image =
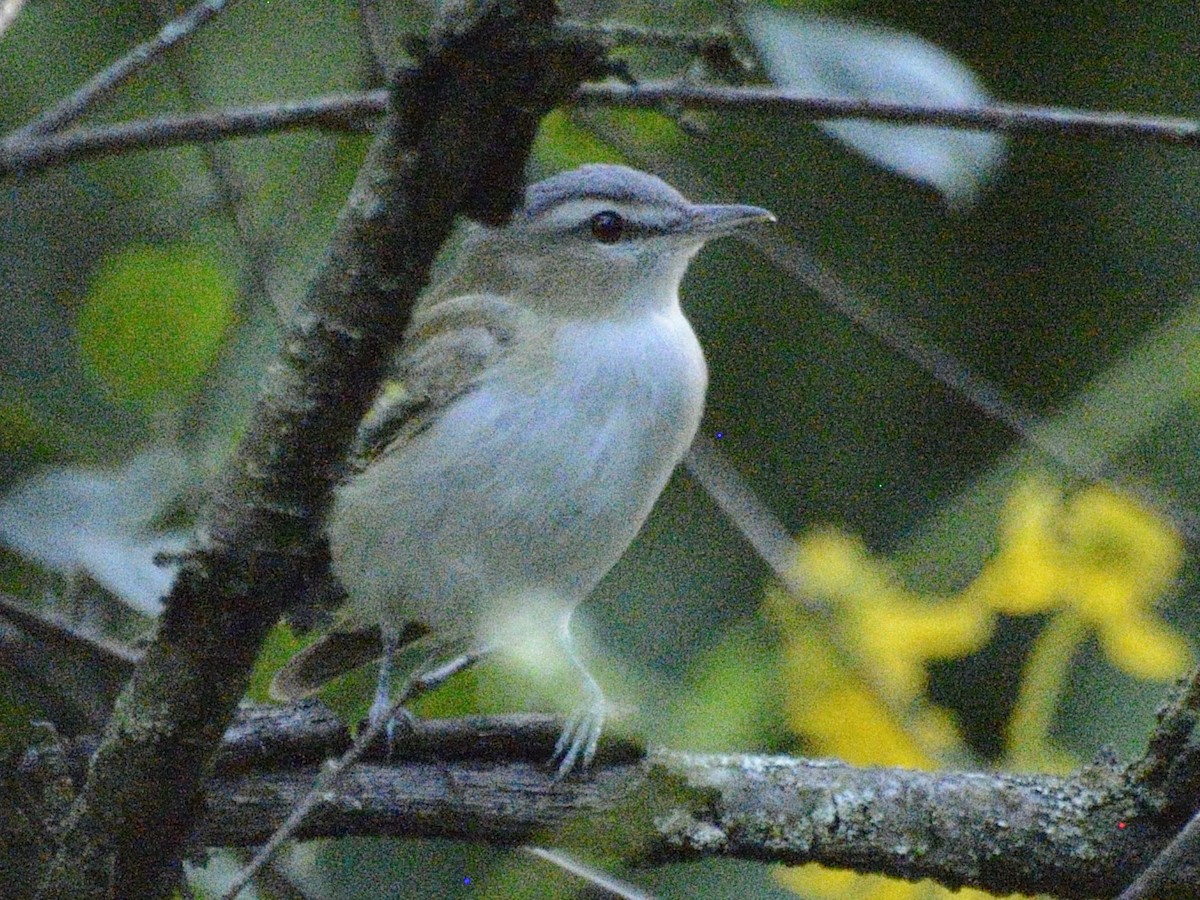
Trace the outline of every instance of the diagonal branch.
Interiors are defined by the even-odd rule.
[[[157,634],[119,699],[40,890],[40,897],[160,897],[169,894],[202,800],[203,774],[243,693],[261,642],[288,602],[294,602],[320,574],[319,533],[332,473],[367,406],[437,253],[459,211],[494,223],[506,218],[520,190],[520,174],[541,115],[570,95],[581,79],[601,73],[601,58],[582,44],[553,41],[553,0],[474,4],[477,15],[447,23],[420,67],[397,78],[392,108],[338,222],[330,249],[295,320],[288,324],[245,437],[218,484],[200,546],[173,588]]]
[[[1117,900],[1185,900],[1196,895],[1197,887],[1200,883],[1200,815],[1198,813],[1127,889],[1120,894]]]
[[[226,8],[230,0],[203,0],[182,15],[164,25],[155,37],[137,46],[107,68],[96,74],[72,94],[22,128],[16,135],[23,137],[46,135],[59,130],[82,117],[102,99],[174,46],[184,40]]]

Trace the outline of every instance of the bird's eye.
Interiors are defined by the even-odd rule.
[[[610,210],[599,212],[592,216],[590,222],[590,229],[593,236],[602,243],[610,244],[618,242],[624,234],[626,225],[625,220],[616,212]]]

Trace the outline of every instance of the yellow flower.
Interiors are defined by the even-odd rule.
[[[914,883],[875,875],[859,875],[849,871],[828,869],[815,864],[796,867],[776,867],[774,875],[780,884],[806,898],[817,900],[908,900],[994,900],[994,895],[975,889],[952,891],[928,881]]]
[[[796,579],[815,599],[835,609],[838,631],[877,688],[899,703],[907,703],[922,694],[927,682],[926,665],[930,660],[960,658],[980,648],[990,636],[994,616],[980,603],[924,597],[901,587],[887,565],[872,558],[861,541],[830,529],[820,529],[800,539],[796,552]],[[776,599],[786,604],[785,595]]]
[[[844,606],[878,593],[892,582],[892,576],[885,566],[872,558],[861,540],[832,528],[818,528],[803,537],[796,545],[794,569],[798,582],[817,598],[833,606]]]
[[[1071,608],[1097,634],[1106,655],[1113,664],[1135,677],[1167,679],[1177,676],[1191,663],[1185,639],[1149,611],[1152,605],[1171,585],[1183,562],[1183,544],[1178,534],[1162,519],[1134,499],[1101,486],[1089,487],[1066,501],[1061,491],[1039,478],[1032,476],[1016,487],[1006,506],[998,551],[960,596],[962,602],[983,604],[1002,613],[1025,614]]]
[[[1146,603],[1165,592],[1174,580],[1183,561],[1183,543],[1178,533],[1159,516],[1131,497],[1097,486],[1078,493],[1067,505],[1061,518],[1064,542],[1079,565],[1109,572],[1111,576],[1128,582],[1131,593],[1138,593]]]
[[[1018,485],[1006,502],[999,533],[999,551],[983,568],[972,584],[959,595],[965,602],[982,604],[1000,612],[1016,615],[1045,611],[1054,605],[1062,588],[1062,567],[1055,534],[1056,523],[1061,507],[1061,494],[1040,479],[1030,478]]]
[[[868,663],[886,689],[899,699],[910,700],[924,693],[928,679],[926,664],[933,660],[962,658],[981,648],[990,636],[994,620],[993,614],[981,605],[953,599],[927,599],[906,591],[893,589],[879,594],[870,603],[864,598],[855,609],[846,611],[844,628],[857,645],[857,650]]]
[[[1152,612],[1152,604],[1170,587],[1183,562],[1183,543],[1167,523],[1133,499],[1103,487],[1089,487],[1068,498],[1045,478],[1029,477],[1017,485],[1006,503],[995,553],[970,585],[950,599],[922,595],[904,588],[886,562],[873,558],[860,540],[831,529],[816,530],[797,542],[794,579],[804,592],[804,602],[778,587],[770,589],[768,608],[781,627],[786,721],[818,754],[835,756],[851,763],[931,769],[962,751],[963,742],[950,715],[925,700],[929,661],[961,657],[978,650],[989,637],[997,614],[1049,613],[1046,626],[1029,655],[1007,736],[1009,764],[1042,770],[1067,764],[1050,739],[1051,727],[1073,655],[1090,633],[1095,633],[1109,661],[1135,677],[1168,679],[1180,674],[1191,661],[1186,640]],[[779,883],[808,897],[914,900],[990,896],[978,891],[950,892],[928,882],[916,884],[811,866],[776,870]],[[811,612],[815,604],[828,613]]]
[[[1168,625],[1149,615],[1130,615],[1121,622],[1112,621],[1101,625],[1099,635],[1101,646],[1109,659],[1116,667],[1137,678],[1165,681],[1178,677],[1192,664],[1192,653],[1185,639]]]
[[[784,711],[791,728],[806,738],[815,752],[860,764],[881,764],[917,768],[935,768],[940,755],[958,751],[963,744],[949,716],[921,699],[927,685],[926,663],[932,659],[961,657],[975,650],[987,640],[994,615],[986,608],[953,600],[928,599],[902,589],[886,565],[871,558],[862,542],[832,530],[818,530],[798,542],[796,580],[807,588],[808,598],[832,607],[833,621],[809,614],[788,592],[776,587],[769,592],[769,608],[781,627],[785,686]]]

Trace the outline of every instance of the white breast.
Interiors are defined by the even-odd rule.
[[[476,390],[451,404],[431,427],[398,452],[375,461],[367,471],[339,491],[328,527],[336,572],[366,622],[380,617],[419,618],[440,629],[477,631],[500,614],[497,607],[530,593],[559,598],[546,613],[556,619],[586,595],[628,547],[694,436],[702,411],[707,374],[700,346],[679,309],[620,322],[582,322],[561,325],[545,345],[552,371],[531,378],[529,367],[506,361]]]

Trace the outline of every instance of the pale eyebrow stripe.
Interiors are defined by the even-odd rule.
[[[665,219],[661,208],[644,203],[631,203],[603,197],[566,200],[546,208],[531,216],[530,223],[536,230],[563,231],[577,227],[599,212],[613,211],[640,229],[654,229],[673,224],[673,220]]]

